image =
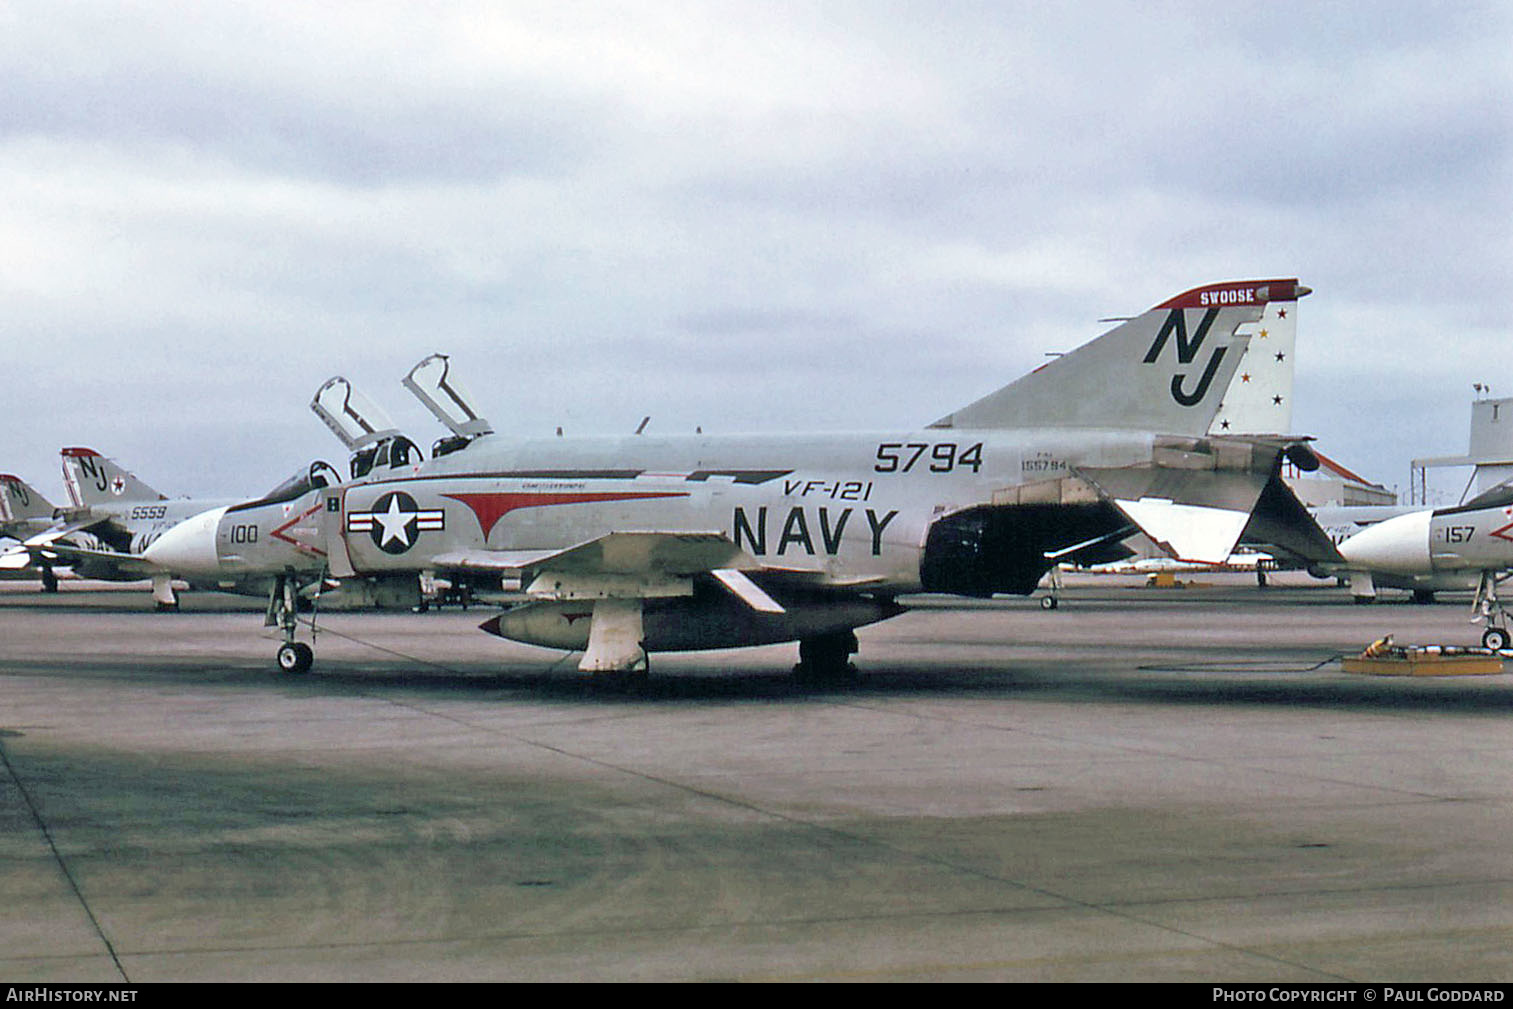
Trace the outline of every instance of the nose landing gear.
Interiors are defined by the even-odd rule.
[[[1510,635],[1507,627],[1509,612],[1497,596],[1498,573],[1484,570],[1481,575],[1473,607],[1473,621],[1486,621],[1487,627],[1482,637],[1482,646],[1493,651],[1502,651],[1510,645]]]
[[[293,675],[302,674],[308,671],[313,663],[313,649],[308,645],[302,642],[286,642],[279,647],[277,654],[277,663],[281,672]]]
[[[265,626],[281,628],[285,641],[278,648],[276,659],[280,672],[289,675],[299,675],[308,672],[313,664],[313,649],[310,645],[294,640],[298,624],[297,614],[299,606],[298,583],[291,572],[278,577],[270,591],[269,602],[265,617]],[[312,639],[314,633],[312,621]]]

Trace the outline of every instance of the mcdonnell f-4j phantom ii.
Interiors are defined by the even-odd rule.
[[[57,524],[59,510],[39,492],[19,477],[9,474],[0,474],[0,537],[24,541],[47,531]],[[39,567],[45,591],[57,592],[57,577],[50,563],[40,563]],[[21,553],[13,547],[11,552]],[[20,567],[31,566],[24,563]]]
[[[51,527],[55,522],[57,510],[43,495],[19,477],[9,474],[0,474],[0,537],[24,540]]]
[[[52,566],[69,566],[82,577],[113,581],[152,580],[154,599],[160,609],[177,609],[178,601],[171,579],[185,574],[149,561],[143,553],[159,535],[191,517],[233,502],[201,499],[168,499],[116,462],[86,447],[61,450],[64,480],[71,507],[55,509],[45,503],[31,506],[24,535],[10,534],[22,542],[0,556],[0,569],[41,568],[45,587],[56,586]],[[320,486],[339,483],[341,477],[327,464],[317,462],[269,494],[266,499],[286,499],[291,488],[313,482]],[[192,584],[240,592],[265,593],[268,577],[246,581],[220,577],[209,584],[190,578]],[[38,494],[16,479],[2,478],[5,508],[14,511],[19,500],[40,501]],[[47,511],[46,522],[40,517],[43,506]]]
[[[1473,609],[1476,618],[1487,624],[1482,643],[1493,650],[1509,647],[1508,611],[1497,595],[1497,584],[1513,566],[1513,485],[1503,483],[1459,506],[1403,513],[1370,526],[1338,545],[1350,578],[1352,593],[1365,600],[1374,595],[1375,582],[1430,591],[1436,588],[1476,587]]]
[[[1236,331],[1260,319],[1265,306],[1293,302],[1308,291],[1292,279],[1211,284],[1176,296],[997,391],[922,428],[858,434],[513,438],[491,433],[446,375],[445,359],[429,358],[410,373],[454,435],[424,464],[366,457],[354,480],[279,505],[302,517],[301,533],[275,541],[266,532],[276,514],[256,502],[199,515],[161,536],[147,551],[148,559],[185,574],[279,572],[284,586],[271,592],[269,620],[285,627],[279,665],[292,672],[309,668],[311,649],[295,639],[294,585],[312,576],[369,584],[399,600],[416,596],[417,572],[431,572],[494,589],[517,585],[527,600],[483,624],[490,633],[523,642],[583,652],[580,670],[597,673],[644,671],[649,653],[799,641],[799,672],[821,678],[843,675],[857,646],[854,629],[901,613],[900,594],[1029,594],[1048,570],[1065,561],[1097,562],[1138,531],[1179,558],[1220,563],[1242,539],[1308,552],[1324,537],[1277,475],[1284,455],[1306,469],[1315,463],[1302,438],[1208,434],[1249,337]]]
[[[219,502],[187,499],[168,499],[115,462],[86,447],[61,450],[63,476],[71,507],[54,510],[55,520],[21,538],[21,544],[0,555],[0,568],[41,567],[46,585],[50,580],[53,565],[68,566],[83,577],[115,581],[153,580],[153,596],[160,608],[175,608],[178,602],[171,583],[171,573],[144,560],[141,553],[163,531]]]

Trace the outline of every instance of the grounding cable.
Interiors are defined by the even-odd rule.
[[[1207,672],[1221,670],[1241,672],[1302,673],[1311,672],[1347,657],[1347,653],[1335,653],[1308,666],[1276,660],[1219,661],[1172,664],[1165,663],[1140,665],[1136,667],[1139,671],[1170,672]]]
[[[409,654],[333,629],[328,625],[322,625],[317,629],[313,618],[299,617],[298,620],[310,628],[313,636],[317,633],[333,635],[347,641],[408,661],[417,663],[459,676],[470,675],[462,670],[417,656]],[[569,658],[577,652],[567,651],[550,663],[541,671],[540,675],[548,675]]]

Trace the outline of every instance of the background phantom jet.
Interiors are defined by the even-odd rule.
[[[1361,596],[1373,595],[1375,578],[1385,577],[1402,583],[1441,587],[1449,577],[1476,583],[1476,596],[1473,606],[1476,618],[1488,623],[1482,639],[1486,648],[1501,649],[1508,647],[1507,610],[1497,596],[1497,586],[1513,565],[1513,486],[1504,484],[1456,507],[1412,511],[1372,525],[1338,545],[1351,581],[1352,593]]]
[[[1220,563],[1241,539],[1254,536],[1304,549],[1324,536],[1277,477],[1283,456],[1307,467],[1312,457],[1300,439],[1207,434],[1250,338],[1236,330],[1259,321],[1268,303],[1295,303],[1301,289],[1293,279],[1212,284],[1174,297],[1013,383],[920,429],[857,435],[654,436],[518,439],[483,433],[429,462],[324,490],[317,517],[331,575],[414,595],[418,571],[440,571],[498,589],[503,577],[533,599],[485,623],[490,632],[529,643],[584,651],[580,669],[591,672],[641,671],[650,651],[718,648],[798,640],[802,674],[840,676],[856,648],[855,628],[902,612],[897,595],[922,591],[977,595],[1030,592],[1052,565],[1097,554],[1138,530],[1178,558]],[[191,521],[156,540],[147,557],[173,569],[212,574],[232,562],[233,513]],[[281,666],[302,670],[311,659],[285,612]]]
[[[57,518],[0,556],[0,568],[19,569],[35,565],[43,569],[45,583],[53,565],[68,565],[81,577],[113,581],[151,580],[158,609],[174,609],[179,603],[171,582],[178,573],[146,559],[143,552],[159,535],[191,517],[231,502],[197,499],[168,499],[122,466],[89,448],[64,448],[61,453],[65,486],[72,507],[56,511]],[[196,586],[243,592],[265,592],[266,577],[250,584],[234,578],[216,578],[208,582],[190,578]],[[339,476],[326,464],[316,463],[270,493],[270,498],[286,493],[293,483],[319,475],[322,484],[339,482]],[[14,494],[13,487],[7,486],[7,496]]]
[[[59,513],[60,519],[0,556],[0,567],[12,567],[68,565],[81,577],[115,581],[152,580],[154,599],[160,609],[177,608],[178,602],[172,586],[172,573],[144,560],[141,553],[156,536],[214,503],[165,497],[115,462],[88,448],[64,448],[61,453],[64,482],[72,507]]]
[[[0,537],[24,541],[47,531],[57,523],[59,510],[41,494],[19,477],[9,474],[0,474]],[[57,592],[57,577],[50,562],[38,565],[45,592]]]
[[[51,527],[55,523],[57,510],[44,496],[19,477],[9,474],[0,474],[0,537],[22,540]]]
[[[1319,577],[1348,578],[1353,596],[1360,602],[1372,602],[1381,587],[1408,590],[1417,602],[1432,602],[1435,592],[1479,590],[1478,615],[1495,626],[1504,622],[1501,607],[1496,604],[1495,584],[1484,584],[1483,572],[1513,565],[1513,554],[1498,561],[1499,550],[1507,554],[1510,545],[1503,535],[1491,534],[1484,543],[1475,540],[1502,525],[1499,501],[1509,492],[1506,478],[1512,435],[1499,415],[1510,401],[1483,399],[1473,401],[1468,454],[1415,461],[1415,468],[1444,465],[1472,466],[1467,493],[1473,485],[1479,489],[1477,496],[1452,508],[1432,509],[1424,505],[1372,505],[1338,506],[1313,509],[1318,522],[1338,545],[1341,557],[1313,559],[1309,571]],[[1449,516],[1457,512],[1473,517],[1441,523],[1450,531],[1434,532],[1433,516]],[[1416,516],[1366,536],[1365,530],[1404,516]],[[1466,523],[1476,524],[1481,533],[1467,533]]]

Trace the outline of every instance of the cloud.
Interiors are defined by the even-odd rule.
[[[1498,360],[1510,256],[1509,31],[1499,7],[1287,4],[748,4],[11,4],[0,15],[0,287],[6,304],[18,421],[0,437],[6,468],[45,482],[63,442],[91,443],[175,487],[210,494],[261,490],[313,452],[340,453],[304,406],[321,380],[343,371],[419,432],[435,426],[397,391],[397,378],[426,353],[449,350],[503,432],[625,430],[650,412],[658,429],[897,427],[930,420],[1099,333],[1099,318],[1130,314],[1210,279],[1298,275],[1318,292],[1302,305],[1298,417],[1353,469],[1389,472],[1462,436],[1465,390]],[[1416,429],[1385,443],[1363,409],[1414,410]]]

